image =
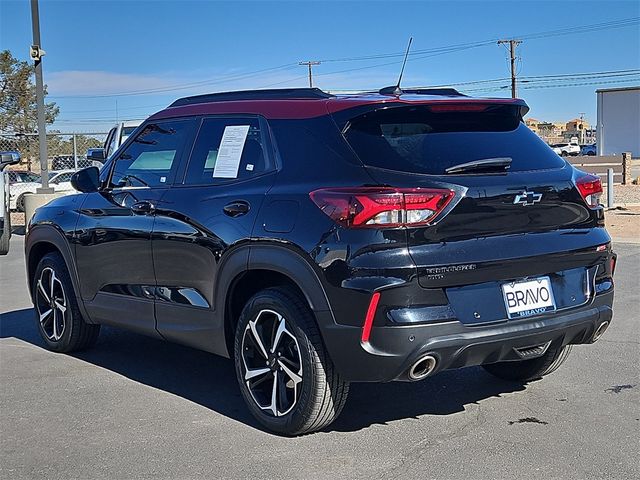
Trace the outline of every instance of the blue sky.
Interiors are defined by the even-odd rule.
[[[635,69],[640,68],[640,26],[636,23],[628,27],[527,39],[528,34],[571,28],[640,16],[640,1],[521,1],[323,2],[301,1],[294,2],[140,1],[70,1],[40,0],[42,47],[48,52],[43,62],[45,81],[49,86],[49,99],[57,102],[61,108],[60,121],[53,127],[62,131],[105,130],[118,119],[143,118],[181,96],[216,91],[251,88],[307,86],[306,67],[295,65],[299,60],[324,60],[314,71],[317,86],[326,89],[375,89],[395,82],[402,58],[394,57],[345,61],[330,60],[403,52],[409,37],[414,36],[413,51],[513,37],[526,36],[519,48],[519,76],[552,75]],[[508,77],[509,69],[506,49],[490,42],[482,46],[451,52],[410,57],[405,74],[404,85],[438,85]],[[595,124],[596,88],[637,84],[639,76],[609,78],[632,81],[566,88],[522,89],[518,92],[531,106],[530,116],[552,121],[565,121],[584,112],[587,120]],[[0,48],[10,50],[19,58],[27,60],[31,36],[29,0],[0,0]],[[507,88],[491,92],[479,91],[478,95],[509,96]],[[153,90],[153,94],[113,95]],[[577,83],[601,80],[587,79]]]

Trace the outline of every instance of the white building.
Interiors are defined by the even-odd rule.
[[[633,157],[640,157],[640,86],[619,88],[603,89],[596,90],[597,96],[597,155],[603,155],[620,154],[624,152],[631,152]]]

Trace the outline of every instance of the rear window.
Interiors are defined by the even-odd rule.
[[[484,112],[432,112],[425,106],[398,107],[372,111],[351,119],[345,129],[345,138],[365,165],[394,170],[422,174],[444,175],[446,168],[477,160],[508,157],[512,159],[509,171],[519,171],[558,168],[564,167],[564,161],[547,146],[543,141],[521,122],[514,108],[498,107]]]

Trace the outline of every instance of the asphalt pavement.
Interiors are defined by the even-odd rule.
[[[22,236],[13,236],[11,253],[0,260],[0,479],[141,478],[279,478],[500,479],[551,478],[575,479],[640,478],[640,245],[615,244],[618,258],[614,323],[596,345],[574,347],[566,364],[547,378],[524,386],[496,380],[477,367],[445,372],[417,383],[355,384],[341,417],[325,431],[298,438],[282,438],[264,431],[247,412],[236,384],[232,363],[224,358],[106,327],[94,349],[69,356],[46,351],[35,328],[33,311],[26,291]]]

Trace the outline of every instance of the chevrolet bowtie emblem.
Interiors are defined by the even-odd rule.
[[[532,205],[541,201],[542,195],[534,192],[524,191],[523,193],[516,195],[513,203],[525,206]]]

